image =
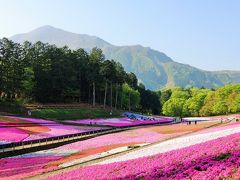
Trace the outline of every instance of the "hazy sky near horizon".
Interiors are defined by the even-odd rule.
[[[240,0],[0,0],[0,38],[5,37],[9,37],[15,34],[27,32],[44,25],[49,25],[76,33],[94,35],[99,37],[115,45],[132,45],[139,44],[150,47],[165,53],[175,61],[191,65],[206,70],[223,70],[227,69],[234,70],[240,70]]]

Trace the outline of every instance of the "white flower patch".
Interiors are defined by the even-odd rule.
[[[197,144],[222,137],[236,133],[240,132],[240,127],[235,127],[227,129],[202,134],[198,134],[190,135],[173,139],[169,140],[144,148],[137,150],[133,152],[130,152],[124,155],[116,157],[97,163],[98,164],[107,164],[115,162],[124,161],[132,159],[141,158],[139,157],[149,156],[177,149]]]
[[[130,149],[129,146],[122,146],[124,147],[119,147],[111,150],[96,154],[87,156],[88,157],[84,157],[82,158],[76,159],[72,161],[67,162],[59,165],[59,167],[67,167],[71,166],[85,162],[99,158],[105,157],[111,155],[122,152],[126,151]],[[144,146],[150,143],[145,143],[143,144],[135,144],[135,146]]]

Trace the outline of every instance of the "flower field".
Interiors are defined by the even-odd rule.
[[[240,176],[240,133],[233,134],[213,140],[183,148],[151,156],[120,162],[103,165],[95,165],[74,170],[60,174],[47,178],[48,179],[67,179],[67,177],[71,177],[73,179],[137,179],[205,179],[238,179]]]
[[[44,168],[45,165],[49,162],[61,158],[61,156],[28,156],[30,157],[27,156],[23,157],[17,157],[1,159],[0,162],[0,179],[21,179],[24,177],[29,176],[34,174],[43,172]]]
[[[31,140],[57,136],[83,132],[95,130],[99,129],[100,128],[92,127],[87,127],[75,126],[65,125],[52,121],[44,120],[40,119],[26,118],[14,117],[10,117],[0,116],[0,144],[4,144],[12,142],[17,142]]]
[[[240,122],[230,122],[230,123],[219,125],[221,126],[210,128],[208,130],[208,128],[192,134],[192,135],[196,134],[211,133],[216,132],[221,130],[225,130],[232,129],[236,128],[240,126]]]
[[[221,126],[220,127],[210,128],[205,131],[207,132],[204,132],[205,130],[186,135],[182,137],[175,138],[161,143],[156,144],[146,148],[137,150],[124,155],[120,156],[116,158],[109,159],[99,163],[104,164],[111,163],[121,161],[129,160],[137,158],[141,158],[141,157],[154,155],[156,154],[165,152],[178,149],[204,142],[218,138],[240,132],[240,124],[235,124],[235,126],[226,126],[223,130]]]
[[[27,154],[10,158],[0,159],[1,170],[0,171],[0,178],[16,179],[23,178],[33,175],[36,175],[40,173],[47,172],[64,167],[68,167],[68,166],[94,159],[105,156],[114,151],[122,150],[126,150],[128,146],[132,146],[137,145],[153,143],[177,136],[183,134],[198,130],[204,129],[215,124],[211,122],[212,123],[203,123],[196,125],[191,125],[187,126],[186,124],[169,125],[159,126],[146,127],[112,134],[105,135],[82,141],[69,144],[56,148]],[[25,162],[29,162],[28,168],[23,168],[23,163],[21,162]],[[39,158],[39,163],[35,161]],[[21,171],[20,169],[25,169]]]
[[[74,120],[68,120],[67,122],[77,123],[81,124],[98,125],[106,125],[116,127],[136,126],[139,125],[156,124],[163,123],[172,122],[172,119],[170,118],[163,118],[149,119],[145,120],[143,119],[139,119],[121,118],[110,118],[108,119],[92,119]]]
[[[34,175],[38,174],[42,172],[47,172],[69,164],[69,165],[74,164],[76,160],[81,161],[97,158],[102,156],[104,152],[121,147],[132,145],[139,143],[148,143],[155,142],[162,139],[167,136],[153,131],[143,128],[140,129],[123,132],[101,136],[91,139],[61,146],[57,148],[36,152],[10,158],[0,159],[1,170],[0,171],[0,178],[8,177],[11,179],[17,179]],[[25,170],[19,171],[19,169],[22,169],[23,163],[27,161],[29,165]],[[36,162],[38,158],[40,163]]]

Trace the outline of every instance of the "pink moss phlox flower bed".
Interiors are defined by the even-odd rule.
[[[234,118],[240,118],[240,114],[234,114],[230,115],[226,115],[216,116],[212,116],[208,117],[209,119],[214,120],[218,119],[222,119],[231,118],[229,119]]]
[[[33,140],[58,136],[84,132],[96,130],[97,130],[101,129],[97,127],[89,127],[66,125],[61,124],[53,121],[47,120],[38,119],[30,118],[10,117],[6,117],[9,119],[13,119],[16,121],[12,122],[0,122],[0,143],[3,144],[7,144],[5,143],[24,141]],[[20,120],[19,124],[16,120]]]
[[[91,127],[85,127],[71,126],[61,125],[62,126],[57,125],[59,126],[47,127],[51,129],[51,131],[45,133],[35,134],[32,135],[25,139],[25,141],[28,140],[33,140],[37,139],[53,137],[58,136],[72,134],[86,132],[95,130],[99,130],[101,128]]]
[[[44,120],[34,119],[30,119],[30,121],[37,123],[37,121],[40,125],[45,126],[46,126],[51,130],[48,132],[46,132],[38,134],[34,134],[30,136],[26,139],[24,140],[33,140],[43,138],[58,136],[72,134],[85,132],[97,130],[101,129],[102,128],[94,127],[88,127],[80,126],[64,125],[59,123],[51,122],[50,120],[50,125],[41,123],[41,121],[46,121]],[[28,120],[27,118],[26,120]]]
[[[11,179],[20,179],[32,175],[34,175],[51,170],[45,167],[50,163],[54,162],[70,155],[76,153],[91,149],[100,148],[105,146],[109,146],[118,144],[139,143],[150,143],[158,141],[165,138],[168,135],[158,133],[150,130],[146,128],[139,129],[112,134],[96,137],[92,139],[77,142],[61,146],[57,148],[42,151],[26,154],[12,158],[8,158],[0,159],[0,179],[5,177],[9,177]],[[24,164],[27,163],[27,165]]]
[[[240,132],[235,134],[231,135],[184,148],[160,154],[122,162],[103,165],[95,165],[74,170],[61,174],[56,175],[48,178],[53,180],[60,179],[67,179],[71,176],[71,179],[139,179],[209,179],[221,179],[225,178],[230,179],[238,179],[240,176]]]
[[[152,143],[158,141],[162,139],[167,135],[154,132],[145,128],[141,129],[139,129],[123,132],[105,135],[103,136],[95,137],[95,138],[79,142],[68,144],[54,149],[63,151],[66,150],[71,150],[75,149],[79,151],[81,151],[93,148],[117,144],[136,143]]]
[[[37,157],[16,157],[10,158],[0,159],[0,179],[20,179],[23,177],[34,175],[37,173],[41,173],[43,171],[43,167],[49,162],[61,158],[61,156],[44,156],[40,157],[36,156]]]
[[[198,132],[190,134],[192,135],[197,134],[201,134],[215,132],[223,130],[226,130],[239,127],[240,126],[240,122],[231,122],[233,123],[224,124],[218,127],[214,127],[206,129],[204,129]]]
[[[164,118],[152,120],[141,120],[137,119],[121,118],[111,118],[109,119],[92,119],[74,120],[69,120],[66,122],[70,122],[82,124],[90,124],[105,125],[117,127],[133,126],[140,125],[154,124],[163,123],[172,122],[172,120],[170,119],[164,119]]]
[[[5,144],[9,142],[17,142],[22,141],[28,137],[29,135],[25,132],[23,130],[12,127],[8,128],[6,128],[5,127],[0,129],[0,142],[1,144]]]

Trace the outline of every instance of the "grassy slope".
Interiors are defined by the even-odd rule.
[[[33,110],[32,112],[32,116],[34,117],[48,119],[66,120],[69,119],[77,119],[96,118],[103,118],[118,117],[120,116],[120,112],[118,111],[113,111],[113,113],[114,114],[110,115],[110,110],[101,109],[95,108],[87,108],[81,107],[83,108],[65,109],[61,108],[53,109],[49,108],[45,109],[41,109]]]

